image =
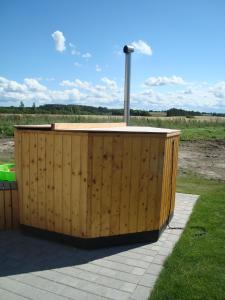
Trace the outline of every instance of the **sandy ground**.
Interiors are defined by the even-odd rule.
[[[179,157],[179,171],[182,175],[182,173],[193,172],[201,175],[208,178],[220,179],[225,181],[225,140],[215,140],[213,141],[202,141],[182,142],[180,146]],[[14,156],[14,144],[13,139],[0,139],[0,162],[6,161],[13,160]]]

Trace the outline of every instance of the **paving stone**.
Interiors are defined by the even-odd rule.
[[[156,255],[152,263],[157,264],[163,265],[163,264],[167,257],[166,255],[158,255],[160,254]]]
[[[116,278],[119,280],[126,281],[132,283],[137,283],[139,280],[139,276],[134,274],[130,274],[125,272],[119,271],[114,270],[103,267],[97,266],[93,264],[88,264],[77,267],[86,270],[90,272],[95,272],[98,274],[99,274],[112,278]]]
[[[143,286],[139,285],[138,285],[134,292],[131,296],[130,299],[141,300],[147,300],[151,291],[152,290],[148,287]]]
[[[65,287],[65,285],[34,275],[35,273],[33,274],[29,273],[27,274],[22,274],[13,276],[13,279],[20,282],[28,285],[32,287],[39,288],[42,290],[44,290],[52,293],[58,295],[69,298],[75,299],[79,299],[81,300],[86,298],[88,294],[84,291],[79,290],[68,286]]]
[[[0,289],[0,299],[3,300],[21,300],[28,299],[21,296],[17,295],[19,294],[15,294],[12,292],[10,292],[6,290]]]
[[[139,285],[142,285],[148,287],[153,287],[157,279],[157,275],[149,274],[144,274],[141,278],[139,282]]]
[[[162,265],[152,263],[149,267],[146,272],[147,273],[155,275],[159,275],[159,274],[161,271],[163,267],[162,266]]]
[[[73,299],[77,300],[124,299],[130,299],[147,300],[151,292],[159,274],[162,269],[165,260],[182,234],[183,230],[170,229],[167,227],[157,242],[152,244],[138,244],[126,246],[108,248],[89,251],[79,249],[65,245],[22,235],[19,231],[6,231],[0,232],[0,263],[1,267],[0,272],[0,300],[6,300],[38,299],[58,300]],[[176,194],[176,204],[174,216],[170,225],[172,227],[185,227],[197,198],[195,195]]]
[[[28,298],[29,299],[40,300],[44,299],[55,300],[65,300],[65,298],[61,296],[42,290],[38,288],[34,288],[34,287],[14,280],[6,277],[1,277],[0,280],[0,288],[8,291],[12,291],[13,293],[17,294],[22,297]]]
[[[107,260],[121,263],[121,264],[125,264],[131,266],[143,268],[147,268],[149,266],[149,262],[142,261],[137,259],[127,258],[117,255],[113,255],[115,256],[111,256],[107,257]]]
[[[126,251],[128,252],[123,252],[119,254],[119,256],[126,257],[134,259],[136,259],[147,262],[151,262],[153,260],[153,256],[151,256],[149,255],[136,253],[132,251]]]
[[[139,268],[134,268],[132,272],[132,274],[139,275],[143,275],[145,273],[145,269]]]
[[[120,289],[124,291],[130,292],[131,293],[135,291],[133,290],[135,290],[137,285],[132,283],[126,282],[124,282],[121,287]]]

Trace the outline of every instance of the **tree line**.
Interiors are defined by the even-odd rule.
[[[124,110],[121,107],[121,109],[102,107],[100,106],[98,107],[82,105],[76,105],[70,104],[66,105],[62,104],[47,104],[36,106],[34,102],[32,106],[26,107],[22,101],[21,101],[19,106],[14,106],[6,107],[4,106],[0,107],[0,113],[17,114],[55,114],[78,115],[102,115],[121,116],[124,114]],[[185,110],[183,109],[172,108],[165,111],[161,111],[162,113],[166,112],[166,116],[170,117],[171,116],[182,116],[191,117],[204,115],[215,116],[225,116],[225,113],[208,113],[196,111]],[[130,116],[144,116],[149,117],[154,115],[154,110],[150,110],[130,109]]]

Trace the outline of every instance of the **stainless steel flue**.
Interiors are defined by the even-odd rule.
[[[127,45],[125,45],[123,49],[123,51],[125,54],[125,74],[124,93],[124,121],[126,124],[127,125],[129,124],[130,114],[130,86],[131,62],[131,53],[134,52],[134,47]]]

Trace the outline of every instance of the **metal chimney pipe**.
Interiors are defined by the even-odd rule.
[[[124,93],[124,121],[126,124],[127,125],[129,124],[130,114],[130,76],[131,70],[130,72],[131,64],[131,53],[134,52],[134,47],[127,45],[125,45],[123,49],[123,51],[125,54],[125,74]]]

